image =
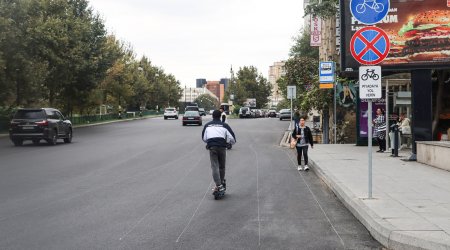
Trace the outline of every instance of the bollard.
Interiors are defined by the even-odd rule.
[[[393,132],[394,136],[394,144],[392,150],[392,155],[390,156],[397,157],[398,157],[399,139],[399,129],[397,124],[394,124],[390,126],[390,127]]]

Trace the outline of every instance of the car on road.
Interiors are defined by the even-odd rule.
[[[71,121],[65,118],[59,110],[52,108],[39,108],[35,109],[31,108],[23,108],[17,110],[10,122],[9,135],[10,139],[14,144],[16,146],[21,146],[25,140],[31,140],[36,146],[42,140],[46,140],[49,145],[56,145],[58,139],[63,139],[65,143],[69,143],[72,141],[73,133],[72,125]]]
[[[197,106],[186,106],[185,111],[185,112],[190,111],[199,111],[199,107]]]
[[[289,109],[282,109],[281,111],[280,109],[279,117],[280,121],[284,119],[289,119],[290,121],[291,117],[291,110]]]
[[[177,108],[166,108],[164,112],[164,118],[165,120],[169,118],[179,119],[178,118],[178,113],[176,109]]]
[[[276,117],[277,115],[277,114],[276,110],[269,110],[268,113],[268,117]]]
[[[209,114],[212,115],[214,111],[214,109],[213,109],[209,111]]]
[[[186,111],[184,115],[183,114],[182,125],[185,126],[188,124],[196,124],[200,126],[202,125],[202,118],[199,112],[197,111]]]
[[[199,112],[201,116],[206,116],[206,112],[204,108],[199,108]]]
[[[251,118],[252,116],[251,111],[249,107],[241,107],[239,110],[239,118]]]

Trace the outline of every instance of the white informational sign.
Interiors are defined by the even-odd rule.
[[[319,65],[319,82],[322,83],[333,83],[334,81],[334,62],[330,61],[326,61],[328,62],[320,62]]]
[[[360,99],[377,99],[382,98],[381,74],[381,66],[360,66],[359,69],[359,87]]]
[[[319,17],[311,15],[310,34],[310,46],[321,46],[321,20]]]
[[[296,86],[287,86],[287,99],[296,99]]]

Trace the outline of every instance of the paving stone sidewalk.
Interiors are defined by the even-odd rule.
[[[375,238],[386,247],[390,249],[450,249],[450,172],[419,163],[400,160],[405,159],[410,155],[410,151],[404,150],[399,153],[399,157],[391,157],[389,153],[376,153],[377,147],[373,146],[373,199],[368,199],[368,147],[345,144],[317,144],[314,148],[309,150],[310,162],[313,171],[328,185],[348,208],[368,229]]]

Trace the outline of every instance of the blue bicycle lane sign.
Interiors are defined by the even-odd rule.
[[[353,16],[360,22],[364,24],[369,25],[375,24],[379,22],[384,19],[384,18],[388,13],[390,5],[390,0],[350,0],[350,10]]]

